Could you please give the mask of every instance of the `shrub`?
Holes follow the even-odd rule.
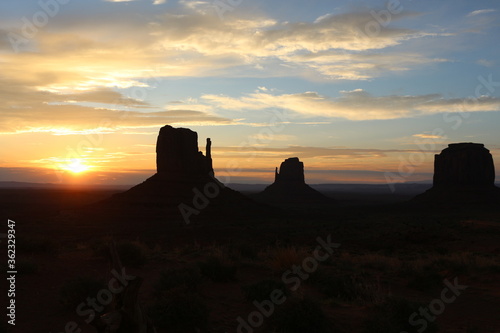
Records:
[[[382,271],[394,271],[398,270],[401,266],[401,262],[398,258],[385,256],[386,255],[374,254],[365,254],[359,257],[355,257],[354,262],[365,268],[371,268]]]
[[[145,245],[139,242],[134,242],[126,240],[121,240],[116,243],[116,249],[121,261],[124,266],[129,266],[136,267],[143,266],[147,262],[146,247]],[[101,238],[93,241],[90,246],[92,250],[94,256],[99,257],[105,258],[106,260],[111,261],[111,257],[110,246],[113,240],[106,238]]]
[[[250,285],[242,287],[245,294],[247,301],[253,301],[255,300],[260,302],[266,300],[270,299],[271,293],[275,290],[281,290],[285,296],[289,296],[289,292],[285,284],[281,281],[266,279]]]
[[[310,283],[318,288],[321,293],[330,298],[336,299],[349,302],[360,301],[364,301],[372,303],[380,303],[386,298],[387,292],[382,289],[379,282],[370,280],[363,274],[348,274],[338,275],[322,270],[320,270],[311,276]]]
[[[30,236],[26,237],[17,237],[16,242],[17,247],[16,248],[19,252],[26,253],[26,252],[33,253],[47,253],[47,252],[51,253],[56,251],[56,245],[50,238],[42,236]]]
[[[121,261],[124,266],[143,266],[147,261],[147,259],[144,248],[141,244],[135,242],[125,241],[120,241],[117,245],[117,251]]]
[[[389,297],[387,301],[377,307],[375,312],[365,322],[364,333],[377,333],[398,332],[405,331],[409,333],[414,333],[419,332],[420,326],[412,326],[409,321],[410,316],[415,312],[417,312],[417,314],[420,307],[426,307],[422,304],[416,303],[403,298]],[[427,322],[426,333],[433,333],[438,332],[437,325],[433,322]]]
[[[23,260],[18,260],[16,263],[16,268],[18,273],[21,274],[33,274],[37,272],[38,270],[38,266],[34,261],[22,259]]]
[[[417,290],[422,291],[426,291],[438,287],[442,284],[443,278],[437,272],[425,271],[421,272],[415,273],[409,282],[407,287]]]
[[[196,291],[198,286],[202,280],[202,276],[197,268],[189,267],[184,268],[176,269],[168,269],[162,272],[158,282],[155,289],[158,294],[162,294],[167,291],[171,290],[175,288],[184,287],[188,290],[192,291]]]
[[[291,298],[281,305],[276,306],[275,314],[269,318],[268,327],[278,333],[322,333],[331,332],[330,324],[319,303],[307,298],[301,299],[295,298]]]
[[[293,266],[301,264],[304,259],[308,256],[308,252],[304,249],[290,246],[288,247],[279,247],[274,249],[268,250],[268,255],[269,257],[268,262],[271,269],[275,272],[280,274],[289,269]]]
[[[98,280],[88,277],[79,277],[72,280],[67,281],[61,288],[60,293],[60,302],[65,308],[73,310],[82,302],[83,302],[89,297],[96,297],[97,293],[102,289],[106,288],[105,284]]]
[[[254,260],[258,259],[258,252],[256,248],[251,244],[243,242],[244,243],[240,243],[232,245],[234,250],[243,258]]]
[[[110,249],[109,245],[112,241],[112,239],[110,238],[99,238],[91,241],[90,245],[90,249],[91,249],[94,256],[97,257],[105,258],[106,260],[110,260],[111,255],[110,254]]]
[[[215,282],[227,282],[235,280],[235,275],[237,270],[235,266],[223,261],[217,257],[209,257],[206,261],[198,263],[201,273]]]
[[[150,307],[148,312],[152,320],[157,328],[165,330],[169,332],[188,333],[193,333],[202,331],[206,331],[208,322],[209,311],[203,299],[198,295],[183,288],[176,288],[166,293],[157,299],[155,303]]]

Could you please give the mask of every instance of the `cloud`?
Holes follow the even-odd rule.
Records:
[[[10,33],[6,30],[0,29],[0,51],[5,50],[10,50],[11,46],[8,37],[8,33]]]
[[[68,15],[54,17],[51,21],[51,30],[40,30],[28,45],[17,45],[21,52],[3,54],[0,70],[4,75],[42,90],[57,92],[67,92],[71,90],[90,90],[99,87],[116,88],[155,86],[155,78],[186,76],[206,77],[223,75],[268,77],[283,76],[299,76],[311,78],[356,80],[372,78],[393,71],[405,71],[420,66],[446,60],[431,58],[419,53],[402,53],[387,49],[409,41],[437,35],[431,32],[413,30],[391,26],[384,27],[375,35],[366,35],[365,24],[374,20],[369,11],[324,16],[313,22],[283,22],[262,15],[243,13],[221,20],[215,14],[212,2],[196,1],[183,1],[180,8],[153,16],[124,11],[117,15],[106,13],[76,16]],[[392,16],[392,22],[409,18],[419,14],[407,12]],[[0,40],[0,48],[6,46],[5,40]]]
[[[417,53],[398,53],[394,52],[389,54],[371,53],[346,53],[340,54],[334,51],[325,51],[312,54],[300,55],[295,55],[287,59],[291,62],[301,63],[303,66],[331,79],[364,80],[373,78],[388,72],[398,72],[407,71],[420,65],[428,65],[434,63],[448,62],[448,59],[440,58],[429,58]]]
[[[107,133],[126,129],[148,127],[160,127],[166,124],[179,125],[187,124],[192,125],[222,125],[233,124],[230,119],[219,117],[198,111],[186,110],[151,112],[121,111],[72,105],[50,105],[36,109],[21,109],[14,111],[0,110],[0,134],[10,134],[30,132],[43,132],[61,135],[68,134],[89,133],[96,132]]]
[[[287,142],[292,141],[293,141],[298,138],[297,137],[293,135],[277,134],[272,134],[270,135],[259,133],[248,136],[250,139],[254,139],[258,140],[262,142],[285,141]]]
[[[124,96],[118,92],[108,88],[98,88],[86,91],[69,93],[58,93],[47,91],[42,91],[34,87],[31,87],[22,82],[0,78],[0,108],[12,108],[16,109],[23,108],[32,108],[53,103],[94,103],[109,104],[110,107],[122,107],[124,106],[132,108],[148,108],[152,106],[149,103]]]
[[[317,147],[313,147],[294,145],[282,148],[253,146],[241,147],[214,147],[213,152],[214,156],[220,155],[226,158],[239,158],[250,155],[254,158],[264,159],[272,157],[278,159],[283,157],[298,156],[302,159],[309,158],[317,158],[329,160],[332,159],[344,159],[349,160],[353,159],[380,158],[386,157],[390,154],[395,153],[406,153],[419,152],[419,150],[391,149],[363,149],[341,148]]]
[[[415,137],[425,139],[434,139],[432,140],[439,139],[444,140],[448,138],[445,136],[436,135],[430,134],[414,134],[413,137]]]
[[[496,64],[495,63],[494,61],[491,61],[483,59],[478,59],[476,63],[482,66],[488,67],[492,67]]]
[[[478,111],[500,111],[500,98],[483,96],[479,98],[453,99],[446,99],[438,94],[417,95],[413,96],[407,95],[374,96],[360,88],[352,91],[341,91],[341,96],[336,98],[325,96],[315,92],[308,92],[293,94],[286,94],[276,95],[264,92],[250,93],[238,98],[221,95],[203,95],[202,99],[216,108],[232,110],[260,110],[276,108],[288,110],[300,115],[310,117],[319,116],[323,117],[342,118],[352,120],[365,120],[388,119],[407,118],[432,114],[449,112]]]
[[[139,183],[154,173],[155,170],[125,169],[114,171],[94,171],[83,174],[76,178],[69,172],[64,172],[55,168],[31,167],[0,167],[0,181],[10,181],[27,182],[49,184],[56,184],[61,185],[73,183],[88,186],[94,184],[117,185],[131,185]]]
[[[123,128],[158,127],[167,124],[231,124],[231,120],[216,116],[208,112],[188,109],[151,110],[152,106],[145,102],[125,97],[119,93],[110,89],[104,88],[78,93],[62,94],[43,91],[21,85],[12,85],[7,81],[0,79],[0,133],[7,134],[30,132],[46,132],[56,134],[72,134],[82,132],[111,132]],[[90,107],[87,103],[95,103],[103,106]]]
[[[470,17],[479,15],[486,14],[498,11],[495,9],[484,9],[482,10],[476,10],[471,12],[466,16]]]

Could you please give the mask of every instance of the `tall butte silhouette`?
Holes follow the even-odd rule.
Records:
[[[211,140],[207,138],[206,149],[206,156],[198,150],[198,136],[196,132],[186,128],[177,128],[167,125],[160,129],[156,146],[156,157],[157,173],[142,183],[135,186],[125,192],[117,194],[104,202],[109,207],[115,206],[128,212],[133,211],[141,213],[169,216],[178,219],[190,220],[202,215],[215,215],[219,217],[230,216],[252,212],[258,212],[262,207],[250,199],[235,191],[225,186],[215,178],[212,164],[211,149]]]
[[[457,203],[485,203],[498,202],[500,197],[500,189],[495,186],[495,169],[493,159],[489,150],[485,148],[483,144],[477,143],[466,142],[449,144],[440,154],[435,155],[433,185],[431,189],[420,195],[414,199],[418,201],[442,203],[442,202]]]
[[[296,156],[285,160],[281,165],[278,172],[278,168],[275,169],[275,179],[274,183],[270,185],[262,192],[255,196],[256,200],[264,202],[275,203],[292,203],[296,204],[305,203],[329,203],[333,202],[333,199],[328,198],[305,183],[304,170],[304,164]]]

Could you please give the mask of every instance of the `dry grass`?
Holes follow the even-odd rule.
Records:
[[[395,257],[391,257],[379,254],[373,253],[358,255],[343,252],[340,256],[334,259],[333,260],[345,266],[346,265],[357,266],[365,269],[368,268],[384,271],[389,271],[393,272],[399,270],[402,266],[402,262],[399,258]]]
[[[439,271],[449,271],[455,273],[478,272],[500,271],[500,261],[497,257],[493,257],[471,252],[461,252],[445,255],[433,255],[424,257],[420,257],[410,261],[405,261],[404,270],[410,273],[421,273],[428,270]]]
[[[389,256],[375,253],[359,254],[355,254],[343,252],[337,256],[331,258],[331,263],[335,266],[341,268],[350,268],[351,270],[368,269],[378,270],[383,272],[400,273],[406,274],[421,273],[431,271],[448,271],[456,273],[477,272],[495,272],[500,271],[500,259],[494,256],[470,252],[462,252],[447,254],[436,254],[405,257]]]
[[[290,269],[295,265],[301,265],[304,259],[312,254],[311,253],[308,248],[300,247],[288,246],[286,247],[267,247],[264,251],[260,253],[260,257],[263,258],[266,264],[273,272],[278,274]]]

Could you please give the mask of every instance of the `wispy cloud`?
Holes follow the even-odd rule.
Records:
[[[491,67],[495,65],[495,62],[493,61],[488,60],[484,59],[478,59],[476,63],[482,66],[489,67]]]
[[[475,99],[445,99],[440,94],[417,95],[405,95],[375,96],[361,89],[350,91],[342,91],[340,97],[334,98],[314,92],[307,92],[295,94],[285,94],[277,95],[263,92],[251,93],[238,98],[221,95],[205,95],[201,97],[215,108],[237,110],[260,110],[274,108],[286,109],[299,115],[311,117],[315,116],[361,120],[406,118],[438,113],[469,111],[500,111],[500,98],[486,96]]]
[[[438,139],[442,140],[446,139],[446,136],[437,135],[429,134],[421,133],[423,134],[414,134],[413,137],[424,139],[430,139],[434,140]]]
[[[276,158],[278,162],[281,157],[299,156],[303,158],[340,159],[353,159],[380,158],[387,157],[388,154],[396,154],[416,152],[420,150],[390,149],[373,149],[369,148],[363,149],[341,148],[317,147],[311,147],[295,145],[291,145],[283,148],[269,147],[261,147],[257,146],[247,147],[243,150],[239,147],[214,147],[213,151],[215,156],[218,154],[226,158],[233,157],[244,157],[254,152],[258,154],[253,155],[255,158],[264,159],[271,157]]]
[[[498,11],[495,9],[483,9],[481,10],[476,10],[471,12],[467,15],[468,17],[475,16],[483,14],[486,14]]]
[[[23,109],[8,112],[0,111],[0,134],[11,134],[31,132],[48,133],[59,135],[82,134],[96,132],[109,133],[126,129],[152,127],[160,127],[166,124],[179,126],[186,125],[224,125],[233,124],[232,120],[204,113],[199,111],[185,110],[150,112],[122,111],[92,108],[80,106],[55,105],[42,107],[36,110],[30,109]]]
[[[30,132],[42,132],[63,135],[94,132],[102,132],[107,133],[125,128],[158,127],[168,123],[173,124],[231,124],[232,120],[214,115],[203,111],[177,108],[159,111],[152,108],[148,103],[130,98],[125,97],[116,91],[104,88],[79,93],[59,94],[16,85],[11,86],[8,82],[0,80],[0,133],[7,134]],[[91,107],[87,103],[95,103],[101,106]]]

